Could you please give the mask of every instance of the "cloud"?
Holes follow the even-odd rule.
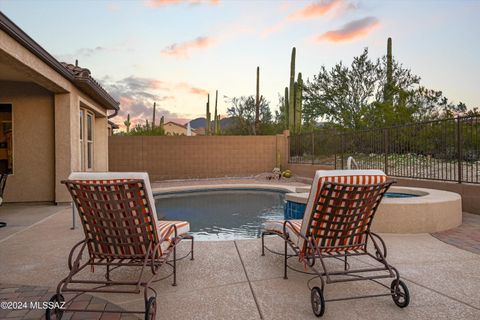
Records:
[[[196,5],[204,5],[202,4],[211,5],[218,5],[220,2],[220,0],[146,0],[144,3],[149,7],[156,8],[171,5],[185,4]]]
[[[262,33],[263,36],[267,36],[278,32],[284,28],[287,23],[287,21],[286,20],[282,20],[271,26],[266,28]]]
[[[209,37],[201,36],[189,41],[179,43],[175,43],[164,48],[161,52],[163,55],[172,56],[179,58],[187,58],[192,50],[203,49],[212,46],[216,42],[213,38]]]
[[[336,30],[332,30],[324,33],[317,37],[317,41],[324,41],[337,42],[348,41],[364,36],[368,34],[380,25],[380,23],[377,18],[373,17],[367,17],[352,21],[344,25],[340,28]]]
[[[104,53],[109,51],[113,51],[116,49],[111,49],[101,46],[95,46],[97,47],[89,48],[80,48],[75,51],[72,53],[68,53],[55,55],[56,58],[61,61],[70,62],[70,63],[79,58],[88,58],[98,54]]]
[[[208,95],[208,91],[207,90],[192,86],[186,83],[183,82],[178,84],[177,85],[176,87],[185,91],[192,94],[197,95],[207,96]]]
[[[280,31],[290,23],[314,19],[324,16],[329,15],[329,17],[337,17],[343,14],[349,10],[356,9],[357,6],[346,0],[323,0],[308,4],[299,9],[291,13],[273,25],[266,28],[262,33],[264,37]],[[290,4],[281,3],[279,8],[281,11],[285,11],[290,8]]]
[[[169,104],[176,100],[175,95],[175,91],[180,91],[189,94],[206,96],[209,93],[205,90],[194,86],[185,82],[175,83],[170,83],[158,79],[130,76],[116,81],[110,77],[103,77],[100,81],[104,87],[120,104],[119,116],[111,119],[123,128],[123,122],[129,113],[133,125],[139,123],[144,124],[147,118],[151,122],[153,109],[153,103],[157,102],[156,112],[158,122],[162,115],[167,119],[179,119],[179,115],[162,107],[162,102]]]
[[[162,102],[176,99],[173,95],[160,95],[158,91],[169,91],[168,87],[164,82],[154,79],[131,76],[126,78],[116,81],[106,77],[100,81],[104,87],[116,100],[120,102],[120,109],[118,117],[111,119],[123,128],[123,122],[129,113],[133,125],[140,123],[144,124],[146,119],[152,121],[153,103],[157,103],[156,113],[159,120],[162,115],[172,118],[177,117],[177,114],[163,108],[159,104]]]
[[[345,1],[339,0],[327,0],[325,1],[321,1],[307,5],[304,7],[290,14],[288,17],[289,20],[301,20],[310,19],[325,15],[335,9],[340,7]]]

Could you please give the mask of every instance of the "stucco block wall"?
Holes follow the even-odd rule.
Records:
[[[277,150],[285,159],[285,142],[278,143],[277,140],[286,139],[275,136],[196,136],[192,137],[182,136],[135,136],[131,137],[113,136],[109,138],[109,171],[145,171],[149,173],[151,180],[237,176],[251,175],[271,171],[277,164]]]
[[[300,177],[313,178],[317,170],[333,170],[334,168],[333,166],[323,165],[298,164],[293,164],[289,163],[288,165],[288,169],[292,171],[292,173]]]
[[[5,201],[10,202],[37,201],[53,201],[55,194],[54,186],[55,168],[54,123],[54,95],[36,84],[31,83],[0,81],[0,103],[12,103],[13,117],[13,173],[8,179],[5,194]]]

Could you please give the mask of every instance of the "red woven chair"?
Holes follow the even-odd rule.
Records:
[[[146,319],[156,319],[156,293],[151,284],[173,275],[173,285],[176,285],[176,248],[182,239],[191,239],[191,249],[185,257],[190,255],[193,261],[193,236],[188,234],[189,228],[188,222],[174,221],[157,221],[154,205],[151,200],[152,196],[147,176],[143,179],[118,179],[119,174],[97,174],[91,173],[88,180],[72,180],[62,181],[66,186],[78,211],[86,238],[72,248],[68,259],[69,275],[58,284],[56,294],[49,300],[54,303],[65,303],[66,309],[47,309],[46,314],[47,319],[55,318],[60,319],[65,312],[119,312],[119,311],[75,309],[71,307],[73,301],[79,296],[86,293],[124,293],[139,294],[143,291],[145,303],[145,310],[120,311],[124,313],[143,313]],[[86,277],[79,275],[89,269],[104,272],[105,280],[86,280]],[[122,280],[122,273],[112,271],[135,267],[138,272],[134,280],[130,281]],[[166,264],[172,268],[172,273],[162,278],[159,274],[159,269]],[[73,294],[72,299],[65,301],[63,293]],[[105,175],[113,178],[106,180]],[[147,175],[143,173],[135,176]]]
[[[402,308],[408,306],[410,298],[407,286],[400,278],[398,270],[388,263],[386,259],[387,252],[385,244],[381,237],[369,230],[377,209],[384,195],[394,181],[388,181],[383,172],[375,170],[356,171],[350,170],[340,171],[317,171],[312,187],[303,220],[268,221],[265,225],[265,230],[262,235],[262,256],[265,255],[265,249],[284,256],[284,278],[287,279],[287,268],[316,276],[307,283],[311,291],[311,303],[314,314],[319,317],[325,313],[325,302],[332,301],[348,300],[356,298],[391,296],[396,305]],[[352,296],[327,300],[324,297],[324,289],[326,284],[355,281],[370,280],[387,289],[386,293],[370,295]],[[279,235],[284,241],[284,253],[276,252],[265,246],[265,235]],[[351,269],[347,258],[364,256],[372,259],[372,267]],[[310,272],[295,269],[288,264],[288,258],[299,257],[310,270]],[[341,267],[333,267],[325,261],[332,258],[342,261]],[[310,288],[310,281],[319,279],[321,285]],[[387,278],[394,278],[389,286],[378,280]],[[288,246],[293,250],[293,254],[288,254]]]

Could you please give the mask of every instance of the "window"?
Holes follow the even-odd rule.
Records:
[[[94,124],[95,118],[93,114],[85,109],[80,109],[80,124],[79,126],[80,130],[79,134],[80,138],[80,152],[81,170],[84,171],[92,170],[94,163]]]
[[[82,108],[80,111],[80,117],[79,121],[80,127],[80,157],[81,171],[85,171],[85,151],[84,138],[83,140],[84,132],[83,134],[84,128],[83,130],[84,124],[83,126],[84,120],[84,112]]]
[[[93,167],[93,127],[92,123],[93,119],[93,115],[91,113],[87,113],[87,118],[86,116],[87,123],[86,127],[87,131],[87,169],[92,169]]]
[[[0,104],[0,173],[4,173],[13,174],[13,138],[12,115],[12,104]]]

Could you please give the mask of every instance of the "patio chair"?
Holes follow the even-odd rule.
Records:
[[[311,302],[314,314],[319,317],[325,313],[325,302],[371,297],[392,296],[394,303],[401,308],[408,306],[410,298],[407,286],[400,278],[399,271],[386,261],[387,252],[385,244],[380,236],[369,231],[376,211],[385,193],[395,181],[388,181],[384,173],[378,170],[335,170],[333,171],[317,171],[310,192],[303,220],[291,220],[269,221],[265,223],[265,230],[262,234],[262,256],[265,255],[265,249],[284,256],[284,278],[287,279],[287,268],[315,276],[307,283],[311,293]],[[362,280],[370,280],[386,288],[388,292],[372,295],[351,296],[325,300],[324,291],[326,284]],[[265,235],[279,235],[284,241],[284,252],[277,252],[265,246]],[[351,269],[348,257],[365,257],[371,260],[368,267]],[[311,270],[309,272],[296,269],[288,264],[288,258],[297,257]],[[310,287],[310,281],[319,278],[321,286]],[[389,286],[379,281],[379,279],[394,278]],[[326,262],[341,261],[340,265]],[[293,254],[287,252],[289,246],[293,250]]]
[[[193,261],[193,236],[189,235],[189,223],[184,221],[158,221],[148,175],[144,173],[72,173],[68,180],[62,182],[67,188],[78,211],[85,235],[85,239],[76,244],[71,251],[68,258],[69,275],[58,283],[56,293],[49,301],[55,306],[64,303],[66,308],[46,309],[46,319],[56,318],[60,319],[65,312],[119,312],[119,311],[75,309],[72,303],[79,296],[86,293],[124,293],[139,294],[143,291],[145,310],[120,311],[123,313],[143,313],[146,319],[156,319],[156,291],[151,287],[152,283],[159,281],[173,275],[173,285],[176,285],[176,248],[182,239],[191,239],[191,249],[182,259],[190,255]],[[106,280],[89,280],[80,272],[88,267],[100,269]],[[134,270],[134,279],[129,281],[122,279],[122,273],[111,274],[118,268]],[[173,271],[167,275],[160,276],[159,269],[165,265],[170,266]],[[63,293],[74,296],[66,302]]]

